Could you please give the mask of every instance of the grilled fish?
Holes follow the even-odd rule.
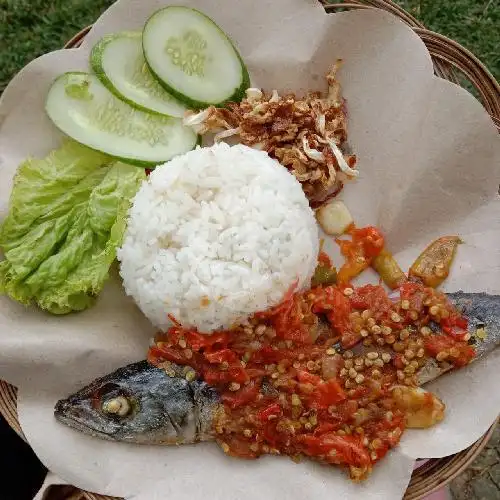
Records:
[[[158,368],[144,360],[127,366],[97,380],[68,398],[58,402],[55,407],[55,417],[61,422],[89,435],[110,440],[147,444],[185,444],[214,439],[214,423],[223,406],[218,392],[205,382],[193,379],[194,372],[186,371],[186,367],[174,367],[175,371]],[[500,342],[500,297],[479,293],[456,292],[447,296],[468,320],[470,334],[478,359],[496,348]],[[436,378],[453,367],[444,363],[438,363],[431,358],[418,374],[419,383],[423,384]],[[414,411],[419,411],[418,402],[422,389],[415,388]],[[434,335],[441,335],[437,330]]]

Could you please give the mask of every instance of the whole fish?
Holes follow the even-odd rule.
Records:
[[[216,390],[209,385],[186,375],[185,369],[173,365],[175,372],[163,370],[143,361],[126,366],[94,382],[68,398],[58,402],[55,407],[55,417],[61,422],[89,435],[110,440],[147,444],[173,444],[192,443],[214,439],[214,421],[223,404]],[[470,334],[478,359],[495,349],[500,342],[500,297],[479,293],[468,293],[459,292],[446,295],[468,320]],[[452,368],[444,363],[438,363],[432,359],[420,370],[418,380],[423,384],[441,375]],[[414,395],[422,394],[422,389],[414,388]]]

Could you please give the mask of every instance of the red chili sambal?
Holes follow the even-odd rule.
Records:
[[[400,299],[391,300],[382,287],[370,285],[357,288],[349,286],[321,286],[302,293],[290,292],[281,304],[265,312],[256,314],[243,324],[231,330],[205,335],[177,324],[165,334],[159,334],[149,352],[148,361],[165,368],[171,363],[187,366],[186,377],[199,377],[219,389],[225,410],[217,417],[214,430],[224,451],[232,456],[254,458],[266,453],[287,455],[295,459],[309,457],[324,463],[335,464],[348,468],[352,479],[361,480],[369,474],[374,464],[399,442],[407,421],[404,407],[399,406],[393,392],[395,386],[418,387],[418,370],[432,357],[461,367],[476,355],[467,342],[467,323],[440,292],[415,283],[407,283],[400,288]],[[368,251],[374,253],[380,246],[375,234],[369,234],[374,242]],[[441,334],[432,333],[429,324],[441,324]]]

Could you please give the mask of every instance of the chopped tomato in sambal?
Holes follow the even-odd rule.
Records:
[[[237,457],[254,458],[266,453],[287,455],[297,459],[304,456],[329,464],[337,464],[348,468],[353,479],[360,480],[367,476],[375,463],[399,442],[407,420],[404,412],[394,399],[392,390],[395,386],[418,387],[418,370],[431,358],[461,367],[475,357],[474,349],[468,345],[467,322],[453,307],[444,294],[420,284],[408,282],[401,287],[398,299],[391,299],[382,287],[370,285],[354,288],[344,282],[338,285],[321,286],[299,293],[291,290],[282,303],[268,311],[256,314],[245,323],[231,330],[205,335],[177,324],[164,334],[158,334],[148,356],[150,362],[164,368],[173,363],[190,367],[189,377],[197,376],[218,389],[224,408],[216,420],[215,431],[219,442],[226,453]],[[342,243],[342,251],[348,257],[370,259],[383,247],[383,237],[373,228],[352,230],[353,247]]]

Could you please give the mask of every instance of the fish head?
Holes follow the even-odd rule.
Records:
[[[211,429],[212,419],[218,403],[218,396],[214,389],[202,382],[195,380],[190,382],[183,377],[177,376],[169,376],[163,369],[152,366],[146,360],[123,367],[108,375],[98,379],[66,399],[61,400],[55,405],[54,415],[58,421],[87,434],[103,439],[148,444],[177,444],[193,442],[206,439]]]

